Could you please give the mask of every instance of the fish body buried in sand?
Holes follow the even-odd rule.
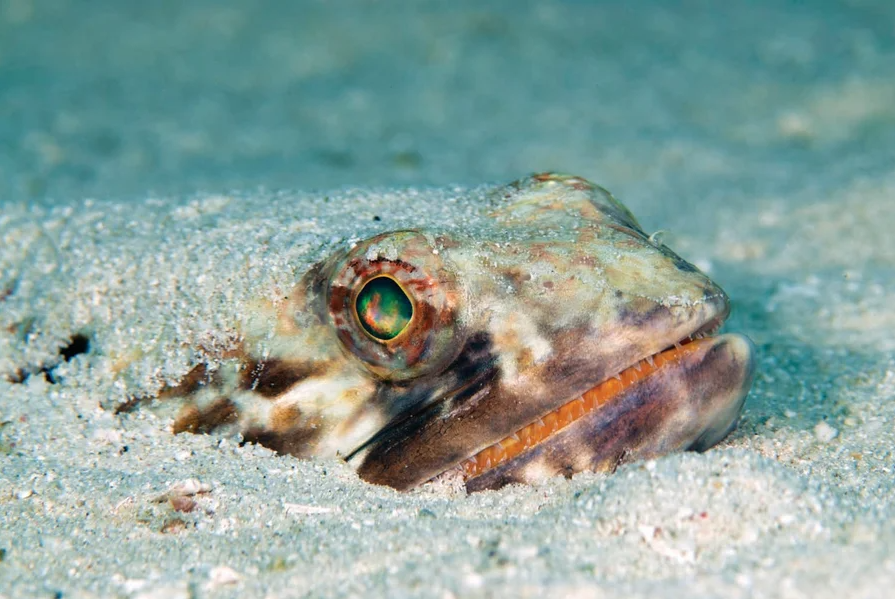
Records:
[[[440,477],[459,477],[470,491],[498,488],[509,483],[534,483],[559,474],[613,470],[622,461],[646,459],[681,450],[706,450],[720,441],[734,428],[753,378],[754,345],[738,334],[714,335],[729,313],[728,296],[704,274],[641,229],[633,215],[607,191],[579,177],[544,173],[493,190],[477,211],[462,218],[482,220],[467,233],[411,228],[377,234],[346,247],[313,266],[281,303],[258,302],[240,332],[240,347],[227,353],[213,370],[200,366],[180,384],[161,395],[185,398],[173,425],[175,432],[204,432],[236,426],[245,439],[296,456],[341,456],[367,481],[406,490]]]

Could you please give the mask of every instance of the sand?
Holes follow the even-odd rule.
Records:
[[[895,84],[895,5],[884,1],[820,2],[799,6],[769,2],[693,3],[674,11],[664,3],[513,2],[309,3],[167,2],[145,3],[8,0],[0,9],[0,284],[0,597],[406,597],[885,597],[895,585]],[[146,409],[116,416],[116,404],[183,376],[195,359],[194,344],[224,343],[249,299],[289,284],[299,263],[351,236],[374,208],[390,206],[399,219],[414,220],[414,210],[485,182],[504,182],[545,168],[575,172],[610,188],[654,232],[722,284],[734,300],[728,330],[746,332],[759,348],[758,374],[737,432],[706,454],[685,454],[624,466],[615,472],[467,496],[449,488],[427,488],[407,494],[365,484],[343,463],[284,457],[226,436],[171,435],[169,415]],[[354,214],[338,199],[363,198]]]

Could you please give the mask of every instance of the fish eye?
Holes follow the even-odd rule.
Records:
[[[439,372],[448,366],[463,349],[466,339],[463,304],[464,293],[455,275],[453,266],[423,233],[411,229],[382,234],[360,241],[345,251],[335,255],[326,270],[328,279],[326,302],[333,331],[347,353],[378,378],[393,381],[403,381]]]
[[[359,292],[355,301],[355,312],[362,327],[373,338],[380,341],[388,341],[397,337],[406,330],[412,319],[414,311],[412,302],[409,296],[394,279],[384,276],[379,276],[368,281]]]

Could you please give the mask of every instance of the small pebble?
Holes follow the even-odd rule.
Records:
[[[837,429],[831,426],[824,421],[820,421],[814,428],[815,437],[822,443],[828,443],[837,437],[838,433]]]
[[[236,584],[242,580],[242,576],[233,569],[226,566],[219,566],[212,569],[209,575],[208,588],[215,588],[223,586],[228,586]]]

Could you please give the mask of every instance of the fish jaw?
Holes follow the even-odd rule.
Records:
[[[704,334],[715,331],[729,311],[726,295],[718,293],[696,306],[678,306],[648,311],[649,316],[639,317],[640,326],[614,339],[608,334],[585,337],[573,331],[564,332],[576,338],[574,344],[557,339],[554,358],[539,365],[533,365],[524,373],[491,381],[464,402],[445,401],[439,406],[440,412],[421,413],[397,426],[384,428],[363,453],[353,456],[351,460],[362,478],[370,482],[407,490],[440,475],[502,441],[599,385],[660,355],[663,348],[673,348],[682,341],[690,364],[696,349],[706,348],[714,338],[703,338]],[[690,370],[666,363],[670,372],[680,372],[676,378],[663,374],[650,381],[658,398],[664,384],[681,385]],[[705,380],[699,387],[724,386],[732,375],[722,369],[703,369],[705,378],[719,377],[718,381]],[[684,412],[655,412],[657,427],[665,417],[685,417]],[[737,414],[751,382],[750,375],[742,377],[743,389],[737,405]],[[737,346],[737,355],[751,365],[751,352]],[[604,425],[612,430],[615,411],[610,411]],[[555,472],[578,472],[573,466]],[[670,451],[687,448],[667,444]],[[601,453],[597,445],[590,448],[597,456]],[[554,435],[560,440],[566,433],[560,430]],[[688,417],[695,418],[697,412],[691,411]],[[724,336],[732,341],[740,336]],[[538,444],[551,441],[552,436]]]
[[[686,450],[705,451],[726,437],[735,427],[754,376],[755,347],[747,337],[737,334],[726,334],[692,342],[678,359],[665,364],[619,393],[605,404],[583,416],[523,453],[466,481],[468,491],[495,489],[511,483],[535,484],[556,475],[568,476],[583,471],[608,472],[624,462],[656,458],[671,453]]]
[[[472,323],[490,342],[490,353],[495,374],[472,394],[445,398],[428,411],[386,427],[348,460],[366,481],[406,490],[443,474],[626,369],[679,343],[714,332],[729,315],[729,298],[715,283],[663,247],[653,247],[644,238],[616,235],[619,251],[605,252],[611,257],[594,269],[589,263],[576,273],[579,279],[598,278],[603,290],[572,298],[561,296],[558,291],[540,295],[528,288],[537,281],[524,281],[512,296],[492,297],[481,291],[485,306],[511,306],[500,312],[492,310],[485,321]],[[570,246],[542,244],[538,251],[541,257],[554,258]],[[663,295],[658,288],[648,295],[643,291],[659,273],[671,292]],[[550,351],[536,357],[536,336],[549,340]],[[624,262],[626,269],[608,268],[616,256],[641,258]],[[601,251],[579,244],[574,249],[599,259]],[[522,297],[525,303],[511,303]]]

